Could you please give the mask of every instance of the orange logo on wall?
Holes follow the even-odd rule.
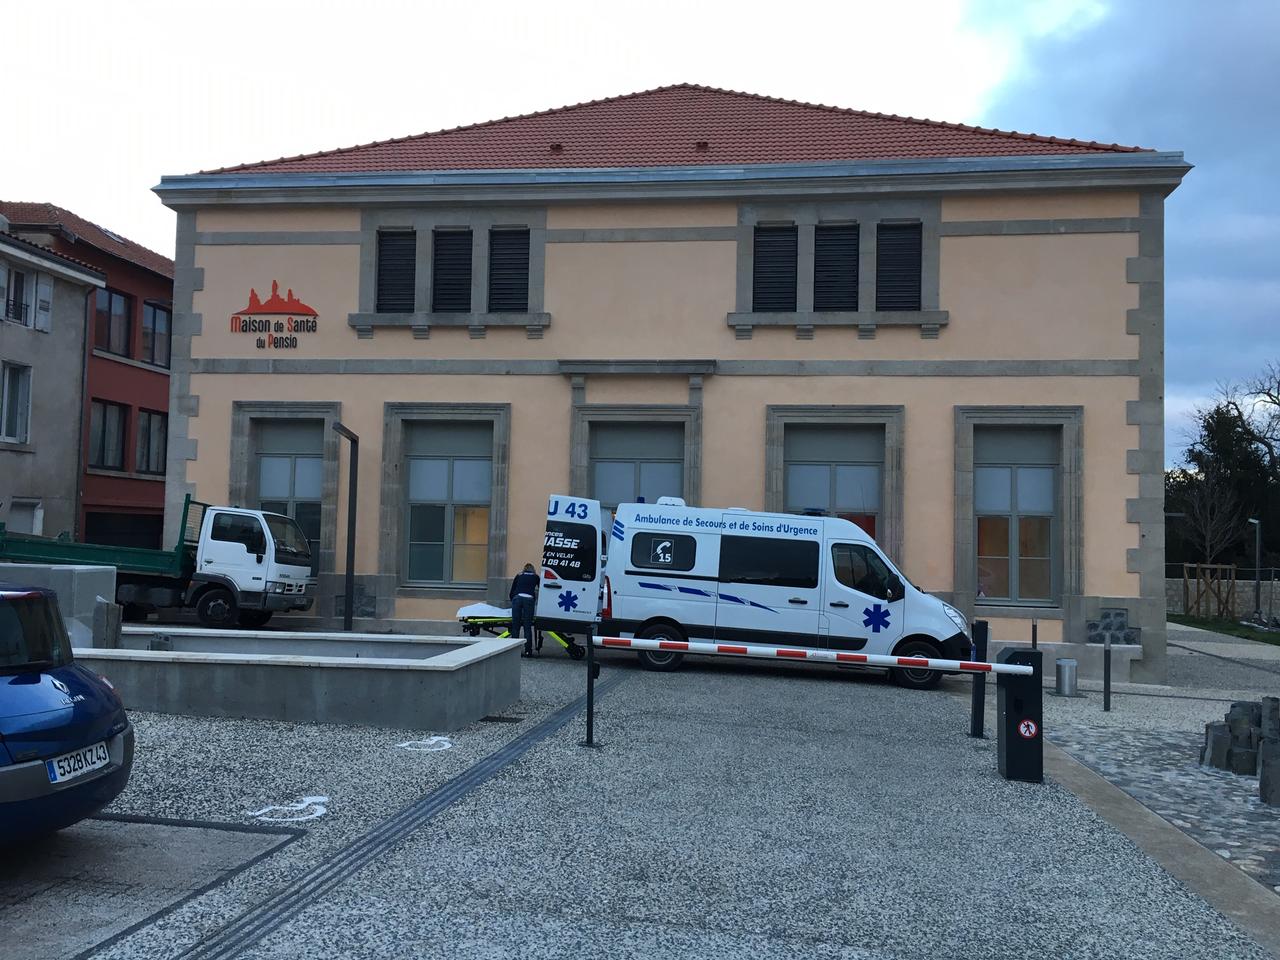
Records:
[[[265,302],[260,299],[255,289],[251,288],[248,306],[231,317],[230,329],[233,334],[257,334],[255,345],[260,349],[296,349],[298,345],[298,334],[316,333],[318,329],[318,314],[313,308],[296,298],[291,288],[287,290],[285,297],[280,296],[277,281],[273,280],[271,295]]]

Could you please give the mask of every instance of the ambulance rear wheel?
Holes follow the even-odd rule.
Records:
[[[637,651],[641,664],[647,669],[662,672],[669,672],[678,668],[684,655],[675,651],[649,650]],[[637,633],[637,638],[662,641],[684,642],[686,638],[676,627],[666,624],[654,624]]]
[[[896,685],[910,689],[933,689],[939,685],[943,674],[939,671],[922,668],[895,668],[890,670],[890,676]],[[894,652],[894,656],[905,657],[937,658],[941,655],[935,645],[925,640],[908,640],[900,645]]]

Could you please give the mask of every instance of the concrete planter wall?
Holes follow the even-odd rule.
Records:
[[[420,730],[454,730],[509,707],[520,696],[520,640],[242,631],[215,631],[192,628],[125,627],[119,649],[76,649],[76,659],[112,680],[130,709],[205,717],[245,717],[286,721],[365,725]]]

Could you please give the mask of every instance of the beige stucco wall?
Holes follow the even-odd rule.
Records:
[[[1138,194],[1131,190],[1090,191],[1017,192],[950,197],[944,197],[942,204],[942,220],[949,221],[1084,218],[1136,217],[1139,213]]]
[[[950,312],[950,323],[939,343],[947,356],[986,358],[1137,358],[1139,338],[1126,334],[1125,311],[1138,306],[1138,288],[1126,282],[1126,259],[1138,255],[1137,234],[1077,234],[1065,235],[949,237],[941,240],[940,279],[940,304]]]
[[[311,207],[254,207],[204,209],[197,212],[195,229],[199,232],[288,231],[352,231],[360,229],[360,210],[352,208]]]
[[[601,229],[703,226],[735,226],[738,220],[737,207],[735,203],[708,203],[691,202],[681,203],[560,204],[548,208],[547,228],[552,229]]]

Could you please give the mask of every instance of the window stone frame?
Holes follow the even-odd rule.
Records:
[[[465,327],[473,339],[484,339],[489,328],[524,328],[528,339],[540,339],[552,320],[545,310],[545,251],[547,239],[545,206],[498,206],[414,208],[365,208],[361,213],[359,281],[356,312],[348,314],[348,325],[363,339],[371,338],[378,328],[410,328],[417,339],[429,338],[432,327]],[[528,308],[526,312],[489,311],[488,304],[489,230],[504,227],[527,227],[529,231],[529,275]],[[472,231],[471,312],[432,312],[432,231],[453,229]],[[413,230],[416,237],[415,278],[415,310],[408,313],[379,313],[376,309],[377,273],[377,233],[386,230]]]
[[[582,377],[574,377],[571,434],[570,494],[579,497],[591,497],[590,454],[590,431],[593,423],[680,423],[683,427],[683,500],[692,507],[701,504],[701,436],[702,430],[701,377],[691,377],[690,392],[692,401],[697,393],[697,400],[686,405],[670,404],[589,404],[585,402],[585,384]]]
[[[326,619],[326,609],[336,610],[337,599],[345,588],[343,578],[336,570],[336,551],[340,473],[340,439],[332,426],[341,419],[342,402],[282,401],[237,401],[232,402],[228,489],[228,504],[250,507],[256,502],[251,499],[257,485],[252,475],[257,435],[254,420],[319,420],[323,422],[322,463],[321,530],[316,596],[311,615]]]
[[[1044,619],[1062,619],[1073,598],[1080,597],[1083,587],[1083,406],[955,406],[954,518],[953,589],[950,601],[971,620],[975,615],[996,618],[1037,616]],[[1044,604],[1017,602],[978,605],[976,599],[976,565],[973,431],[978,426],[1060,427],[1061,431],[1060,470],[1061,498],[1061,565],[1059,598],[1056,603]]]
[[[940,329],[949,323],[949,312],[939,308],[941,198],[898,199],[874,198],[784,203],[743,203],[738,210],[736,299],[735,310],[726,316],[738,339],[751,339],[755,327],[784,327],[793,329],[797,339],[813,339],[815,328],[856,328],[860,339],[873,339],[879,326],[918,327],[922,339],[937,339]],[[922,227],[921,311],[878,311],[874,309],[876,298],[876,224],[897,221],[919,221]],[[827,222],[859,224],[858,311],[814,312],[814,257],[816,225]],[[794,223],[798,229],[796,312],[754,312],[752,301],[755,227],[772,223]]]
[[[506,575],[511,416],[511,405],[507,403],[437,403],[385,402],[383,421],[382,482],[380,490],[377,617],[391,618],[398,598],[484,599],[493,603],[505,603],[508,583]],[[404,528],[404,437],[406,424],[415,421],[482,421],[491,423],[493,432],[489,543],[485,585],[477,587],[409,585],[400,564],[406,553],[408,531]]]
[[[904,537],[904,489],[903,456],[905,437],[905,405],[770,405],[766,407],[764,509],[769,512],[784,512],[785,460],[784,438],[786,426],[881,426],[884,430],[884,455],[881,498],[883,529],[877,528],[877,542],[895,565],[901,565]]]

